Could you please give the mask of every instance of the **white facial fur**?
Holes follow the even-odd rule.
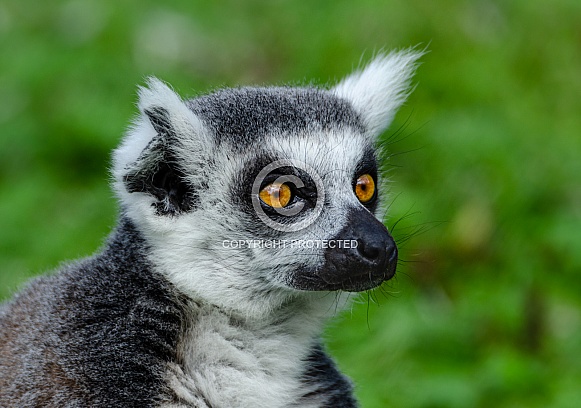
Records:
[[[323,180],[327,202],[323,212],[309,228],[281,235],[279,239],[325,240],[334,238],[344,223],[346,207],[361,205],[353,193],[352,180],[355,169],[365,150],[387,126],[407,96],[409,84],[419,53],[405,51],[377,57],[364,69],[346,78],[328,92],[350,102],[366,128],[362,132],[347,126],[337,126],[331,129],[308,129],[282,134],[274,132],[255,146],[255,150],[242,153],[229,141],[217,142],[209,125],[195,115],[171,89],[154,78],[139,93],[140,116],[115,154],[113,172],[115,187],[126,215],[135,223],[151,247],[151,260],[162,273],[181,290],[193,298],[225,309],[248,318],[262,319],[292,300],[329,303],[336,298],[319,293],[299,291],[289,287],[288,282],[296,267],[315,267],[322,262],[321,250],[288,248],[252,248],[236,249],[225,247],[224,242],[272,238],[261,233],[266,226],[251,227],[251,218],[232,202],[233,185],[246,170],[254,155],[265,153],[276,157],[302,161],[314,168]],[[129,192],[124,181],[125,175],[136,169],[136,163],[149,144],[154,143],[157,133],[144,112],[159,106],[167,111],[178,141],[172,148],[185,174],[186,182],[194,186],[205,185],[193,210],[174,215],[159,215],[153,205],[157,199],[146,192]]]

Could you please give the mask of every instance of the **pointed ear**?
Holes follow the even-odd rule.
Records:
[[[410,92],[410,81],[416,67],[418,58],[422,56],[424,52],[417,52],[413,50],[406,50],[385,55],[379,55],[363,69],[355,72],[344,79],[331,90],[337,95],[350,101],[362,118],[368,133],[374,137],[380,134],[391,122],[397,110],[403,103]]]
[[[114,152],[113,163],[113,172],[116,190],[126,205],[135,201],[134,193],[146,193],[158,215],[172,215],[192,209],[195,205],[197,194],[196,190],[201,181],[195,178],[203,173],[197,168],[204,160],[204,151],[207,147],[207,133],[203,124],[174,91],[161,81],[155,78],[149,78],[146,86],[139,89],[139,105],[140,115],[125,137],[120,147]]]

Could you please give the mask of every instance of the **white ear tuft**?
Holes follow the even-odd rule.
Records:
[[[187,174],[197,174],[203,159],[204,147],[208,145],[208,140],[205,127],[201,120],[188,108],[186,104],[168,85],[156,78],[150,76],[146,83],[147,87],[139,87],[138,93],[139,97],[138,106],[140,114],[125,136],[120,146],[114,151],[112,172],[114,177],[116,189],[125,202],[127,194],[127,183],[132,176],[152,179],[153,174],[148,174],[159,170],[161,161],[167,161],[170,166],[180,166],[180,171],[185,171],[185,166],[191,166],[194,170],[187,169]]]
[[[368,133],[373,136],[377,136],[381,132],[390,124],[397,110],[403,103],[410,92],[410,81],[417,65],[417,61],[424,53],[413,50],[396,51],[387,55],[383,54],[379,55],[363,69],[352,74],[344,79],[332,89],[335,94],[350,101],[361,116]]]
[[[179,111],[185,108],[181,99],[167,84],[155,77],[148,77],[146,81],[147,86],[145,87],[140,86],[138,90],[139,99],[138,106],[141,112],[142,112],[153,107],[162,107],[170,112],[175,111]]]
[[[148,77],[146,83],[147,87],[138,87],[138,107],[140,111],[140,115],[129,130],[121,144],[114,153],[114,174],[120,174],[130,165],[134,163],[154,138],[161,135],[156,131],[152,113],[158,114],[163,111],[166,122],[171,125],[171,131],[177,138],[182,144],[200,137],[204,127],[198,117],[191,111],[177,94],[164,82],[154,77]]]

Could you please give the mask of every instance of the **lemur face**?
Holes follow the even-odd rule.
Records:
[[[390,122],[397,108],[403,103],[418,54],[409,51],[378,57],[365,69],[352,75],[330,90],[311,88],[245,88],[225,90],[184,102],[163,83],[154,79],[140,93],[140,117],[115,155],[114,172],[116,186],[125,212],[141,230],[152,250],[152,260],[169,279],[185,291],[233,308],[243,299],[281,299],[281,294],[296,296],[305,291],[363,291],[377,286],[395,274],[398,248],[389,233],[376,216],[381,204],[382,181],[378,166],[377,136]]]

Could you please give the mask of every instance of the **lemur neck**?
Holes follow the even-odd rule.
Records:
[[[219,327],[233,327],[236,331],[249,331],[255,333],[262,333],[263,336],[283,334],[298,341],[308,342],[319,337],[327,320],[343,308],[341,296],[318,294],[313,293],[290,299],[279,307],[271,310],[268,314],[257,316],[253,314],[249,315],[223,308],[202,300],[189,299],[186,306],[186,313],[188,324],[194,326],[201,323],[206,329],[213,330],[208,324],[216,323]]]

